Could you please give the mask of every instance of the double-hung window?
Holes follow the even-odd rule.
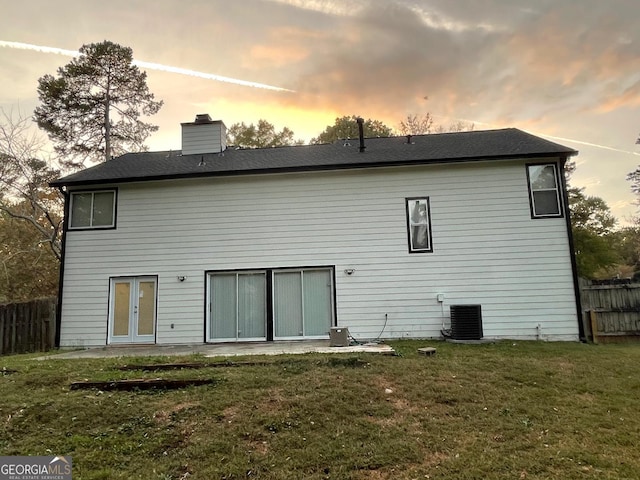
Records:
[[[101,190],[91,191],[71,192],[70,199],[71,203],[70,208],[71,213],[69,227],[71,229],[98,229],[115,228],[116,194],[116,189],[112,190]]]
[[[557,164],[552,163],[550,164],[543,164],[527,165],[527,175],[529,187],[531,214],[533,218],[562,217],[561,192],[559,184],[559,174]]]

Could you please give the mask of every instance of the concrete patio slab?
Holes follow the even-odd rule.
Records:
[[[396,355],[392,347],[383,343],[370,343],[353,345],[345,347],[331,347],[328,340],[315,341],[266,342],[254,343],[212,344],[177,345],[147,345],[98,347],[64,352],[39,358],[38,360],[61,359],[104,358],[154,356],[184,356],[198,354],[208,357],[222,357],[252,355],[270,355],[316,353],[330,353],[334,354],[347,353],[371,353],[391,355]]]

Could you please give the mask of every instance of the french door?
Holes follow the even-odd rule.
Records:
[[[206,337],[209,342],[258,341],[309,338],[326,338],[333,323],[333,271],[329,268],[301,268],[299,269],[286,269],[232,272],[213,272],[208,274],[207,300],[208,304],[207,332]]]
[[[117,344],[126,343],[154,343],[156,330],[156,309],[157,281],[155,277],[126,277],[121,278],[112,278],[110,288],[109,329],[109,343]]]

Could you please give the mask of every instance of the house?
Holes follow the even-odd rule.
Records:
[[[349,140],[329,144],[261,149],[238,149],[226,146],[224,123],[199,114],[194,122],[182,123],[182,150],[127,154],[51,183],[66,193],[64,251],[58,321],[59,346],[80,347],[143,343],[176,344],[328,338],[331,326],[346,327],[354,338],[437,338],[451,329],[451,312],[463,312],[458,321],[464,330],[467,321],[486,338],[577,340],[581,334],[576,277],[563,166],[574,150],[515,129]],[[473,306],[466,321],[465,306]]]

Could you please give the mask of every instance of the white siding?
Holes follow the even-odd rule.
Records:
[[[485,163],[176,181],[120,185],[118,193],[117,230],[69,231],[67,237],[63,305],[62,346],[106,344],[109,276],[158,275],[158,343],[195,343],[204,341],[205,307],[205,270],[310,266],[336,266],[337,324],[348,327],[355,338],[439,337],[443,321],[448,324],[450,304],[482,304],[484,337],[536,338],[538,323],[544,339],[577,340],[576,310],[565,218],[531,219],[524,160],[504,163]],[[404,197],[430,196],[434,253],[408,254]],[[446,296],[443,306],[436,301],[439,292]],[[356,270],[350,277],[343,272],[347,268]],[[188,278],[182,283],[176,278],[183,275]]]
[[[215,153],[222,152],[226,147],[226,129],[225,124],[219,121],[212,123],[182,125],[182,155],[196,154]]]

